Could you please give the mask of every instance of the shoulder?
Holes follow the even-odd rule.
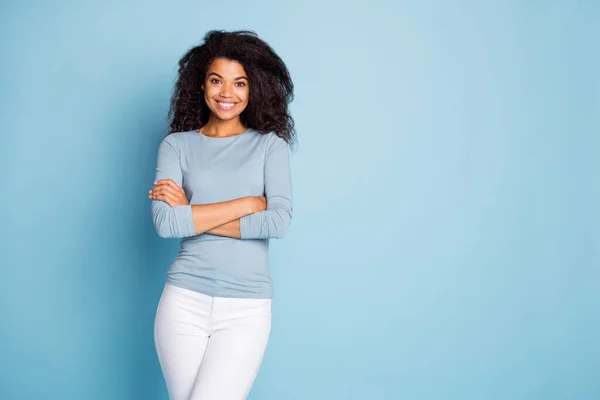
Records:
[[[171,146],[174,150],[179,151],[182,141],[185,141],[195,131],[182,131],[180,132],[172,132],[162,139],[160,146]]]
[[[265,143],[266,152],[269,153],[276,150],[285,148],[286,149],[289,147],[287,142],[276,134],[274,131],[272,131],[262,135]]]

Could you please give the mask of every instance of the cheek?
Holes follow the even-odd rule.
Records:
[[[249,97],[247,94],[243,101],[243,106],[245,110],[248,106],[249,102]]]
[[[242,99],[247,99],[249,95],[249,86],[237,86],[236,89],[236,95]]]
[[[211,83],[205,83],[205,91],[204,89],[205,96],[210,97],[212,97],[218,94],[220,90],[218,85]]]
[[[244,100],[243,101],[244,103],[248,103],[249,99],[249,91],[247,90],[240,94],[240,98]]]

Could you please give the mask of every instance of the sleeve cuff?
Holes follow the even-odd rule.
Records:
[[[173,207],[173,208],[180,233],[180,237],[188,237],[196,235],[191,205],[181,205]]]
[[[240,218],[240,237],[241,239],[245,239],[249,237],[248,232],[249,232],[250,226],[249,215],[243,216],[245,217]]]
[[[256,239],[261,238],[261,217],[264,211],[251,214],[245,216],[240,219],[240,239]]]

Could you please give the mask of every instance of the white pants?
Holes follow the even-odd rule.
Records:
[[[157,308],[154,330],[156,350],[171,400],[242,400],[246,398],[258,372],[269,337],[271,325],[271,299],[226,298],[210,296],[182,288],[166,283]]]

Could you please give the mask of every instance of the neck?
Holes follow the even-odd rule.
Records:
[[[247,127],[242,124],[239,117],[231,120],[221,120],[214,117],[212,114],[207,124],[200,128],[200,130],[204,135],[212,137],[226,137],[235,135],[240,134],[247,130]]]

